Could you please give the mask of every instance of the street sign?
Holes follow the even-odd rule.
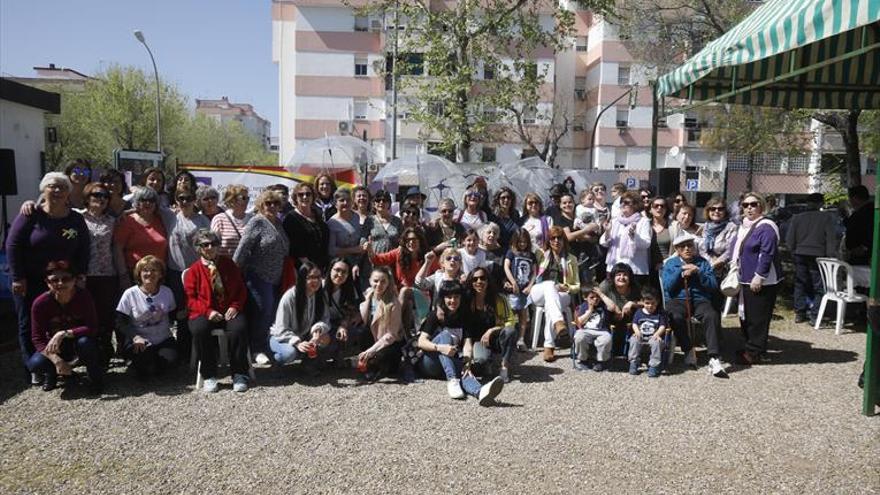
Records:
[[[636,178],[632,177],[627,177],[626,182],[627,189],[634,189],[638,187],[638,182]]]
[[[699,179],[687,179],[686,184],[686,191],[698,191],[699,187]]]

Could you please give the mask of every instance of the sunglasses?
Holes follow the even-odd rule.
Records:
[[[73,280],[73,277],[69,275],[65,275],[61,276],[51,276],[46,279],[47,283],[52,285],[59,284],[65,284]]]
[[[209,241],[200,243],[199,242],[199,246],[203,248],[214,247],[215,247],[219,246],[219,242],[215,241]]]
[[[449,262],[453,261],[458,262],[462,261],[461,260],[461,257],[456,255],[451,255],[453,256],[449,256],[445,257],[445,260]]]
[[[756,208],[760,206],[760,203],[756,201],[752,201],[754,202],[742,202],[741,204],[742,208]]]
[[[110,196],[109,193],[103,192],[94,192],[90,194],[90,197],[98,199],[102,199],[104,200],[109,199]]]
[[[718,206],[716,207],[712,207],[708,208],[708,211],[711,212],[725,212],[726,208],[722,206]]]
[[[195,198],[192,196],[178,196],[177,199],[178,202],[192,202]]]

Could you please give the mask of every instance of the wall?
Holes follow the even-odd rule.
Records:
[[[8,218],[11,223],[23,201],[36,198],[38,194],[38,186],[41,178],[40,155],[45,145],[44,114],[42,110],[0,99],[0,148],[9,148],[15,151],[17,185],[19,195],[7,197],[8,213]]]

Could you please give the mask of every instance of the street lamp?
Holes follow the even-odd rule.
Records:
[[[160,84],[157,67],[154,57],[150,49],[145,40],[143,33],[139,30],[135,30],[133,33],[135,37],[146,49],[150,57],[154,69],[154,73],[156,84],[156,130],[157,150],[160,154],[162,152],[161,141],[161,123],[160,102],[161,104],[160,95]]]

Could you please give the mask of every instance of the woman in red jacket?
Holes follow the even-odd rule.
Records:
[[[216,233],[208,229],[201,229],[196,233],[194,243],[200,258],[187,269],[184,278],[184,286],[189,314],[189,326],[195,346],[196,355],[201,361],[200,374],[204,380],[204,392],[215,392],[219,389],[216,377],[217,361],[217,351],[211,332],[217,327],[225,330],[229,345],[229,356],[234,392],[244,392],[248,389],[247,332],[247,322],[243,312],[246,300],[246,290],[240,269],[229,257],[217,255],[220,239]]]

